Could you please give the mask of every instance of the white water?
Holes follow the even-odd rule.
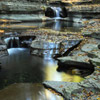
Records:
[[[10,44],[10,48],[13,48],[14,46],[14,38],[18,48],[20,45],[19,41],[19,37],[8,37],[10,38],[5,38],[4,40],[7,45],[9,41],[11,41]]]
[[[59,7],[50,7],[54,10],[55,14],[55,19],[60,19],[61,17],[60,16],[61,8]]]
[[[60,7],[51,7],[55,13],[54,21],[55,19],[54,23],[55,22],[53,26],[53,29],[56,30],[60,30],[61,26],[59,18],[60,19],[61,19],[60,15],[61,9]]]

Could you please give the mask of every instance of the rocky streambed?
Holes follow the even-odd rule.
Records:
[[[2,57],[8,55],[7,48],[7,47],[4,41],[0,40],[0,57]]]
[[[33,43],[30,45],[31,49],[31,54],[37,55],[39,56],[43,56],[45,53],[45,55],[49,55],[50,53],[50,51],[54,58],[54,55],[58,55],[57,54],[62,56],[67,50],[71,46],[79,43],[79,41],[80,41],[84,38],[82,37],[81,37],[79,32],[62,32],[56,31],[49,29],[37,29],[39,30],[35,29],[37,30],[31,30],[27,32],[26,33],[26,34],[30,33],[31,34],[32,32],[32,35],[36,36],[35,40],[31,42]],[[69,44],[71,45],[66,45]]]
[[[58,43],[60,46],[59,50],[62,55],[60,56],[63,56],[63,54],[68,56],[57,58],[59,67],[66,67],[73,66],[77,68],[81,68],[92,69],[93,73],[89,76],[85,78],[85,80],[79,83],[69,82],[54,82],[47,81],[43,83],[45,87],[49,88],[60,94],[65,98],[68,100],[99,100],[100,96],[100,84],[99,86],[100,80],[99,74],[100,76],[100,18],[98,19],[97,19],[86,21],[84,23],[84,27],[81,32],[59,32],[46,29],[27,30],[29,31],[27,32],[26,33],[27,36],[28,32],[30,36],[36,36],[35,41],[33,41],[31,45],[32,53],[34,54],[33,48],[34,49],[51,49],[49,44],[51,43],[56,44]],[[9,16],[8,14],[6,14],[1,16],[0,18],[5,19],[11,19],[15,20],[15,22],[19,23],[22,21],[33,21],[37,19],[39,21],[46,20],[49,18],[45,17],[44,16],[44,7],[43,9],[39,6],[34,5],[34,6],[30,4],[30,7],[26,4],[22,6],[22,5],[17,4],[13,5],[13,3],[1,3],[0,5],[1,5],[0,9],[3,14],[7,12],[8,13],[10,12]],[[66,8],[69,12],[71,15],[71,12],[87,13],[89,15],[90,13],[99,15],[100,9],[100,5],[98,4],[95,5],[80,5],[82,6],[75,5],[67,7]],[[65,51],[64,50],[67,43],[66,40],[77,40],[81,42],[73,48],[68,47],[68,52],[64,54]],[[9,24],[6,28],[6,25],[5,25],[0,28],[7,29],[19,28],[27,28],[32,29],[37,27],[32,26],[12,25]],[[7,52],[7,48],[3,41],[1,41],[0,44],[0,56],[2,56],[8,54]],[[19,20],[16,14],[18,11],[20,15]],[[46,41],[46,47],[44,47],[44,41]],[[55,46],[54,48],[58,49],[59,48]],[[91,16],[90,14],[89,18]],[[44,52],[47,53],[47,52],[48,51]],[[13,13],[15,14],[10,14]],[[38,46],[39,48],[36,47]],[[37,52],[36,50],[35,53]],[[2,9],[3,7],[3,11]]]
[[[99,28],[99,19],[95,19],[87,22],[86,21],[84,26],[85,26],[82,30],[82,36],[84,36],[84,40],[81,42],[79,46],[72,51],[65,57],[56,58],[58,59],[58,66],[63,67],[68,67],[73,66],[77,68],[78,67],[84,67],[88,69],[89,68],[93,70],[93,73],[89,76],[85,77],[85,79],[81,82],[77,83],[71,82],[54,82],[47,81],[43,83],[46,88],[49,88],[56,92],[60,94],[65,98],[68,100],[99,100],[100,96],[100,79],[99,74],[100,76],[100,41],[99,36],[100,32]],[[94,35],[95,33],[95,37]]]

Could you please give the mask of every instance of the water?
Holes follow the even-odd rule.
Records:
[[[60,16],[61,8],[59,7],[50,7],[54,10],[55,14],[55,19],[60,19],[61,17]]]
[[[42,93],[42,95],[43,93],[44,95],[45,91],[42,86],[41,87],[40,89],[38,85],[41,85],[41,83],[46,80],[53,81],[73,81],[78,80],[75,82],[78,82],[82,80],[82,78],[76,75],[74,75],[74,78],[72,75],[64,73],[65,72],[61,72],[61,73],[56,71],[57,67],[57,62],[55,60],[51,59],[45,59],[35,56],[31,56],[30,54],[30,50],[26,48],[10,48],[9,50],[8,48],[9,56],[5,57],[1,59],[0,60],[2,64],[2,70],[0,72],[0,87],[1,89],[6,87],[7,86],[8,86],[15,83],[30,83],[34,84],[35,88],[34,93],[37,91],[37,93]],[[61,99],[59,96],[60,99],[56,99],[59,98],[57,97],[53,94],[51,92],[51,96],[48,98],[55,98],[51,100],[61,100]],[[47,93],[47,95],[49,91],[46,92]],[[33,100],[35,99],[31,99],[29,100]],[[52,99],[48,99],[46,100],[50,100]],[[8,90],[9,92],[9,87]],[[39,100],[41,99],[36,99]],[[38,91],[36,90],[38,89]]]
[[[80,75],[80,73],[78,69],[77,73],[73,73],[73,70],[71,69],[67,69],[58,72],[57,70],[58,68],[57,63],[58,62],[53,59],[47,59],[35,56],[30,55],[30,49],[26,48],[12,48],[8,49],[9,56],[0,59],[0,60],[2,64],[2,68],[0,72],[0,89],[6,88],[7,86],[7,89],[1,90],[0,97],[3,99],[1,100],[6,100],[6,99],[8,95],[8,98],[7,100],[14,100],[9,97],[15,98],[13,99],[16,100],[17,100],[17,98],[20,94],[19,100],[28,100],[29,94],[30,95],[30,99],[29,100],[62,100],[64,99],[60,97],[53,94],[47,90],[44,89],[41,83],[44,81],[48,80],[49,81],[58,81],[75,82],[79,82],[83,80],[83,79]],[[8,93],[10,92],[13,95],[9,95]],[[5,98],[5,93],[7,93],[7,96]],[[27,99],[24,99],[24,95],[26,97]],[[33,95],[34,97],[36,99],[33,99]],[[16,91],[14,90],[12,89],[16,89]],[[11,92],[12,90],[13,92],[13,93]],[[1,96],[2,93],[3,96]],[[18,92],[17,94],[15,93]],[[43,98],[45,99],[40,99]],[[6,92],[3,92],[4,91]],[[25,93],[22,93],[23,92]]]
[[[44,24],[43,28],[54,29],[52,30],[61,31],[66,31],[75,32],[79,32],[81,27],[82,27],[82,24],[80,23],[69,22],[65,20],[55,19],[54,21],[46,22],[44,22],[43,26]]]
[[[8,48],[9,56],[5,57],[1,59],[0,58],[2,65],[2,69],[0,73],[0,82],[4,84],[1,84],[0,86],[2,89],[2,85],[5,86],[9,84],[17,83],[21,82],[25,82],[40,83],[46,80],[64,81],[68,81],[67,80],[63,80],[62,78],[62,74],[56,71],[57,67],[57,62],[55,60],[51,59],[45,59],[35,56],[31,56],[30,54],[30,50],[26,48],[10,48],[9,50]],[[5,83],[5,84],[3,83],[4,81]],[[38,73],[40,74],[37,74]]]
[[[18,84],[14,84],[5,89],[0,91],[0,99],[3,100],[62,100],[64,99],[58,96],[56,96],[49,91],[43,88],[43,86],[38,84],[33,84],[25,83],[27,84],[21,83],[16,83]],[[5,95],[6,93],[6,97]]]
[[[54,18],[53,20],[46,22],[32,22],[34,21],[30,22],[24,22],[17,24],[16,25],[18,25],[19,28],[19,26],[24,27],[22,29],[18,28],[20,29],[16,29],[16,27],[12,29],[6,30],[9,31],[10,30],[16,32],[16,31],[19,32],[24,31],[28,29],[34,29],[30,27],[36,26],[38,28],[47,28],[52,29],[58,31],[62,31],[63,30],[64,32],[65,29],[71,31],[75,31],[73,32],[79,31],[82,26],[82,24],[81,23],[69,22],[65,20],[57,19]],[[5,23],[5,27],[10,25],[6,24]],[[25,26],[29,26],[29,28],[26,27],[25,29]],[[15,24],[9,24],[11,25],[15,25]]]
[[[5,43],[6,43],[8,48],[19,47],[20,47],[19,38],[20,37],[10,37],[5,39],[4,38]]]

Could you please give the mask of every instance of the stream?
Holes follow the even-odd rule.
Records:
[[[18,100],[63,100],[63,98],[59,96],[55,95],[49,91],[43,88],[45,87],[42,86],[42,82],[47,80],[50,81],[56,81],[75,82],[79,82],[83,80],[84,79],[83,74],[87,74],[91,72],[92,71],[88,71],[77,69],[72,68],[60,71],[57,71],[58,65],[57,66],[57,61],[52,58],[48,58],[46,59],[41,57],[30,55],[30,50],[29,48],[19,47],[17,46],[16,48],[11,45],[8,50],[9,55],[0,59],[1,65],[2,63],[2,68],[0,71],[0,100],[4,100],[3,98],[7,98],[6,100],[10,100],[9,93],[12,93],[12,96],[13,100],[17,100],[17,97],[19,97],[19,99]],[[46,28],[50,28],[54,30],[61,31],[75,31],[75,32],[80,30],[80,27],[82,27],[80,23],[76,23],[58,20],[47,22],[36,23],[32,22],[24,23],[24,22],[19,24],[22,25],[30,25],[30,26],[34,25],[40,27]],[[76,43],[72,43],[74,44],[67,44],[71,46]],[[56,13],[57,17],[59,17],[58,13]],[[5,93],[7,94],[6,97],[5,97]],[[24,87],[20,89],[19,89],[20,87]],[[11,91],[15,91],[14,93]],[[27,84],[29,85],[24,85]],[[34,86],[31,85],[33,84]],[[16,90],[13,89],[15,88]],[[25,92],[24,94],[22,93]],[[57,12],[57,10],[55,11]],[[13,34],[13,31],[12,32]],[[17,87],[19,88],[16,88]],[[7,92],[4,92],[5,91]],[[19,93],[16,93],[17,92]]]

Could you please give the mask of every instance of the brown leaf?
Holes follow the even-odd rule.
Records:
[[[60,85],[59,88],[62,88],[63,86],[64,85]]]

